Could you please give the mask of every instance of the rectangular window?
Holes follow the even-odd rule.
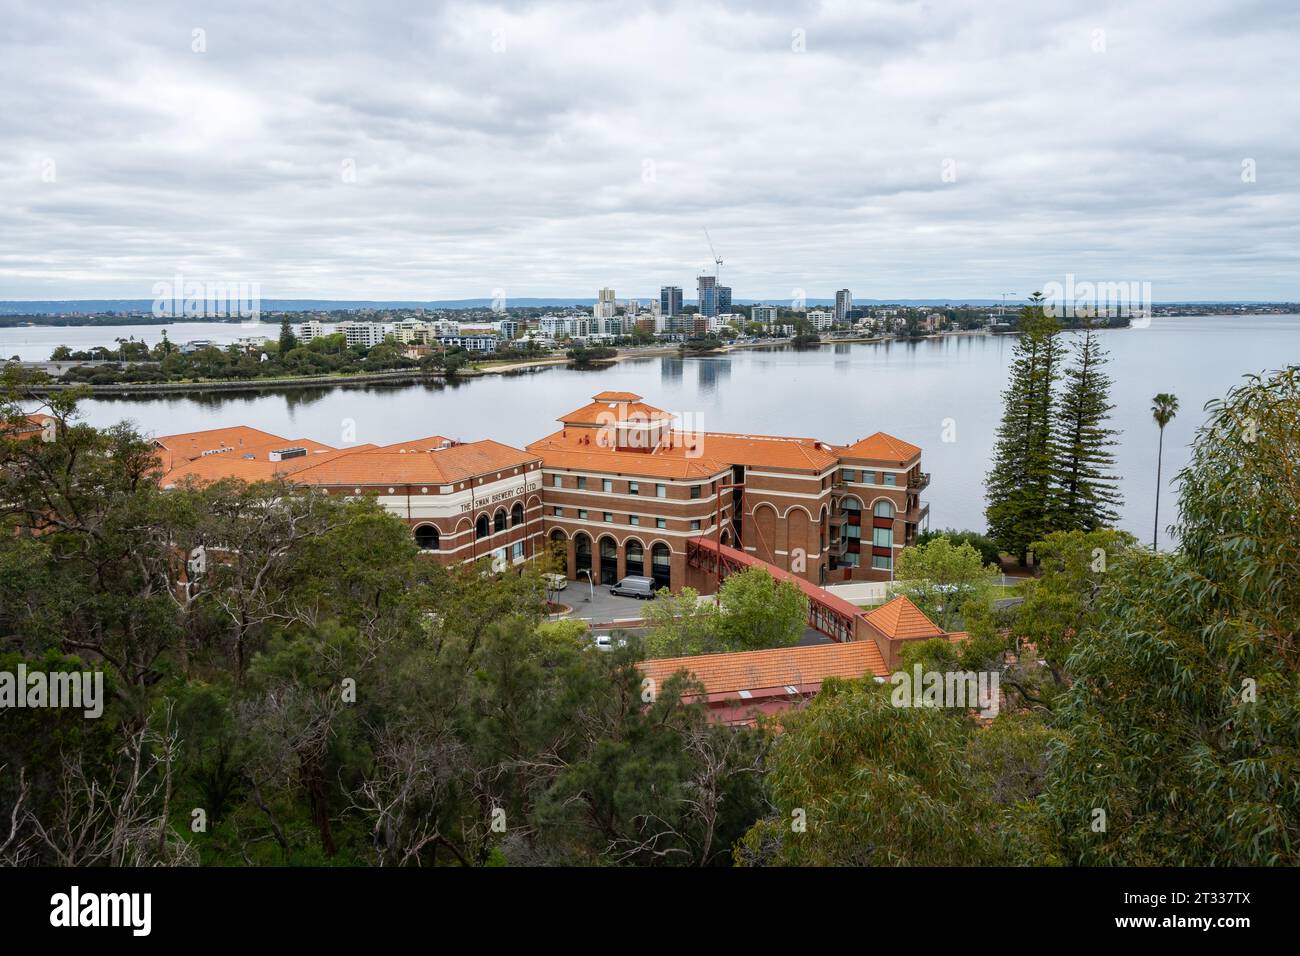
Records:
[[[656,484],[655,489],[656,497],[661,498],[666,498],[666,485],[662,484]]]
[[[629,515],[628,521],[630,525],[639,525],[639,516],[635,515]]]
[[[582,520],[587,519],[588,513],[586,509],[578,509],[578,518]]]
[[[896,476],[892,473],[883,473],[883,484],[885,485],[892,486],[896,484]]]
[[[860,539],[861,533],[861,526],[845,524],[842,528],[843,536],[847,539]]]
[[[613,519],[612,513],[608,512],[603,512],[603,521],[606,523],[612,523]]]
[[[690,524],[690,529],[693,531],[697,531],[701,529],[701,524],[700,520],[692,520]]]
[[[586,478],[579,476],[576,480],[576,487],[579,489],[586,489]]]
[[[515,542],[512,546],[512,558],[515,560],[520,560],[523,556],[523,542]]]
[[[666,519],[662,518],[656,518],[656,528],[661,529],[666,529],[667,525],[666,523]]]
[[[612,480],[608,479],[602,479],[602,491],[607,493],[613,491],[613,485]]]
[[[630,481],[628,484],[628,490],[629,494],[634,495],[639,495],[639,483],[635,481]]]
[[[563,488],[563,483],[562,476],[558,474],[553,476],[553,487],[559,488]]]
[[[857,480],[856,471],[853,469],[843,469],[843,480],[847,482],[856,482]]]
[[[561,507],[553,507],[553,516],[558,517],[563,517],[564,513],[564,509]]]
[[[699,499],[701,496],[702,487],[699,485],[692,485],[690,492],[690,499]]]
[[[892,565],[892,558],[885,556],[873,556],[872,563],[872,568],[883,570],[889,570]]]
[[[891,547],[893,540],[892,528],[873,528],[873,545],[876,547]]]

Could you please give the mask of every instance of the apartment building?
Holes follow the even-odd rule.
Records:
[[[646,574],[662,586],[679,587],[686,572],[686,541],[704,534],[812,582],[889,579],[897,551],[913,541],[928,511],[918,500],[927,478],[920,471],[920,448],[880,432],[843,447],[809,438],[682,430],[669,412],[644,403],[638,394],[611,391],[596,394],[590,403],[558,419],[562,429],[526,447],[543,459],[545,526],[553,547],[566,557],[566,570],[574,579],[590,573],[597,582],[611,583],[626,574]]]
[[[254,481],[277,477],[345,496],[376,495],[384,506],[408,524],[419,547],[444,564],[490,558],[504,563],[526,560],[550,549],[569,578],[608,585],[631,573],[652,577],[658,585],[675,589],[686,583],[688,542],[704,537],[818,585],[833,581],[889,579],[898,550],[912,543],[929,510],[918,497],[927,484],[918,447],[880,432],[843,446],[817,439],[697,430],[631,392],[605,391],[558,419],[559,429],[519,450],[490,440],[462,443],[438,436],[384,446],[331,447],[308,439],[287,439],[245,426],[157,438],[156,443],[164,468],[163,487],[233,477]]]
[[[280,478],[331,494],[352,497],[374,495],[385,508],[407,524],[417,545],[446,565],[488,558],[500,568],[536,557],[543,544],[540,458],[491,440],[463,443],[439,435],[382,446],[367,444],[337,449],[306,438],[288,439],[245,426],[158,437],[154,442],[165,469],[160,484],[168,489],[189,481],[203,483],[231,477],[253,482]]]
[[[344,334],[347,345],[369,348],[382,343],[389,329],[382,323],[357,321],[344,321],[337,324],[334,331]]]

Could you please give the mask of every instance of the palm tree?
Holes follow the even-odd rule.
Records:
[[[1160,430],[1158,448],[1157,477],[1157,486],[1155,506],[1155,526],[1153,532],[1153,551],[1157,550],[1158,532],[1159,524],[1158,520],[1159,500],[1161,485],[1161,474],[1163,439],[1163,431],[1165,427],[1176,415],[1179,405],[1177,397],[1169,393],[1159,393],[1153,398],[1152,411],[1153,417]]]

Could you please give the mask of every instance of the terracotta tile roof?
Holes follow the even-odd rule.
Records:
[[[707,457],[689,457],[685,454],[665,454],[618,450],[599,446],[593,441],[589,444],[580,444],[576,436],[563,437],[563,433],[557,433],[527,446],[527,450],[542,457],[545,467],[620,475],[686,479],[692,478],[709,479],[728,473],[730,464]]]
[[[357,486],[375,487],[389,485],[450,483],[483,474],[524,465],[536,460],[539,456],[490,440],[452,445],[440,451],[414,452],[395,451],[390,448],[375,448],[359,451],[314,465],[296,474],[295,480],[314,485]]]
[[[904,639],[922,637],[942,637],[946,634],[905,596],[900,595],[884,605],[866,614],[865,618],[868,623],[890,639]]]
[[[179,463],[181,459],[194,460],[206,453],[231,448],[227,455],[241,450],[246,446],[250,447],[288,441],[273,434],[243,425],[156,437],[154,442],[170,454],[164,457],[164,464]]]
[[[639,401],[620,401],[595,401],[558,419],[561,423],[579,425],[601,425],[630,420],[637,422],[670,421],[672,417],[671,413]]]
[[[778,436],[767,436],[714,432],[707,432],[695,437],[703,443],[703,450],[706,455],[729,463],[778,468],[823,471],[836,465],[838,458],[831,446],[815,439]]]
[[[911,461],[921,453],[921,448],[883,432],[877,432],[850,445],[836,449],[841,456],[866,459],[903,465]]]
[[[826,644],[743,652],[648,660],[638,665],[644,675],[655,680],[660,686],[679,671],[686,670],[702,683],[708,695],[821,683],[827,677],[858,678],[865,676],[887,676],[888,672],[875,641],[860,641],[843,644]]]
[[[635,402],[640,400],[642,396],[631,392],[605,391],[593,396],[593,401],[598,402]]]
[[[404,451],[408,453],[417,452],[425,452],[455,444],[454,440],[440,435],[433,435],[424,438],[408,440],[378,447],[382,450],[389,451]]]
[[[339,449],[334,449],[311,442],[318,447],[310,448],[307,455],[277,462],[271,461],[264,452],[251,459],[234,452],[203,457],[192,461],[184,461],[166,472],[160,482],[163,488],[173,487],[188,479],[201,484],[205,484],[227,478],[235,478],[248,482],[264,481],[279,477],[291,477],[302,471],[329,460],[374,447],[370,445]],[[303,446],[304,442],[291,442],[287,445],[277,443],[273,448]]]

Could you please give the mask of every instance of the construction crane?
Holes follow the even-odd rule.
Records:
[[[707,228],[705,228],[706,240],[708,241],[715,266],[715,282],[720,286],[720,273],[723,262],[723,259],[717,255],[708,232]]]

